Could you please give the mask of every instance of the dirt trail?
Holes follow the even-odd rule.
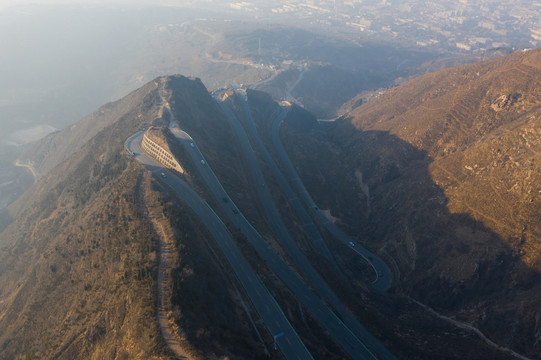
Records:
[[[177,255],[174,244],[173,230],[165,218],[157,200],[157,196],[151,193],[150,186],[150,180],[151,176],[148,172],[144,177],[141,186],[141,204],[145,208],[148,220],[151,222],[154,230],[158,237],[159,252],[158,259],[159,263],[157,285],[157,318],[161,333],[167,345],[177,359],[197,360],[199,359],[190,348],[187,344],[187,340],[181,336],[179,329],[172,319],[170,319],[171,311],[170,295],[168,285],[168,271],[177,261]]]
[[[442,319],[462,329],[468,330],[478,335],[484,342],[493,347],[501,351],[505,351],[514,357],[518,359],[525,360],[533,360],[517,353],[511,349],[499,345],[495,343],[487,337],[478,329],[470,324],[457,321],[453,319],[446,316],[440,314],[431,308],[424,304],[412,299],[416,303],[429,312]]]

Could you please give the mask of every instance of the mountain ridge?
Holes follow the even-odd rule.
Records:
[[[541,128],[539,121],[541,114],[541,48],[421,76],[395,88],[350,112],[334,124],[323,123],[306,136],[290,127],[282,129],[289,152],[301,170],[301,176],[321,208],[330,208],[332,216],[392,265],[400,281],[397,291],[425,303],[445,314],[473,325],[498,344],[504,344],[527,356],[537,357],[541,351],[535,339],[540,332],[538,304],[539,294],[541,233],[539,217],[541,210],[540,188],[541,178]],[[523,304],[514,313],[515,303]]]
[[[21,355],[64,359],[81,358],[119,358],[159,359],[170,358],[170,353],[162,338],[155,317],[155,289],[158,270],[158,228],[172,229],[175,236],[175,250],[181,260],[168,269],[169,277],[165,289],[170,301],[166,313],[182,343],[187,345],[187,352],[198,358],[214,359],[222,356],[263,357],[264,351],[254,333],[261,325],[252,323],[245,317],[254,311],[242,303],[242,297],[223,262],[210,244],[207,230],[188,208],[150,177],[125,149],[124,142],[129,136],[151,126],[165,126],[176,116],[193,134],[206,153],[207,161],[216,165],[216,172],[230,179],[226,185],[245,195],[247,188],[242,179],[242,165],[237,161],[220,161],[222,155],[236,157],[227,125],[220,121],[223,114],[199,79],[177,75],[158,78],[125,98],[106,106],[114,116],[103,115],[103,109],[74,127],[92,126],[93,117],[98,117],[103,128],[94,134],[74,133],[72,128],[52,136],[35,147],[60,152],[52,159],[44,159],[42,168],[47,170],[33,187],[9,207],[14,220],[0,235],[0,347],[3,355],[15,357]],[[162,208],[158,223],[150,223],[145,209],[157,204]],[[170,149],[184,160],[178,143]],[[194,184],[195,190],[204,195],[206,190],[202,184]],[[88,136],[89,140],[81,145],[79,136]],[[239,202],[251,205],[252,199],[246,198]],[[46,328],[47,318],[52,321]]]
[[[363,107],[357,108],[351,115],[353,125],[358,129],[388,131],[424,151],[435,160],[431,165],[431,170],[436,182],[447,190],[453,212],[468,212],[467,205],[461,205],[453,199],[461,195],[456,191],[451,195],[449,188],[484,177],[486,182],[490,178],[497,182],[494,186],[510,190],[513,180],[497,169],[504,166],[509,174],[517,174],[522,163],[532,167],[520,185],[529,196],[523,200],[504,193],[492,197],[503,207],[508,203],[521,202],[526,208],[514,208],[514,213],[528,212],[524,216],[524,224],[512,223],[513,215],[495,216],[490,210],[480,206],[480,200],[470,213],[477,219],[482,219],[483,215],[474,215],[475,211],[485,215],[484,223],[504,237],[519,236],[525,226],[525,234],[539,238],[541,230],[533,221],[535,213],[541,210],[534,179],[539,177],[538,158],[540,132],[539,117],[541,106],[541,49],[536,49],[480,63],[452,69],[415,79],[400,89],[400,93],[395,89]],[[400,107],[406,95],[412,99],[409,110]],[[444,105],[451,100],[449,111]],[[489,204],[491,199],[485,197],[485,203]],[[385,110],[379,105],[386,102]],[[463,171],[458,170],[458,164],[462,165]],[[430,119],[442,119],[437,122]],[[491,194],[497,192],[492,188]]]
[[[233,283],[225,277],[228,271],[207,241],[207,232],[189,210],[157,183],[125,152],[123,140],[151,125],[166,126],[175,119],[193,138],[214,171],[240,210],[279,253],[283,252],[262,212],[256,183],[248,178],[237,140],[219,107],[199,79],[173,76],[157,79],[65,132],[53,135],[36,146],[35,164],[43,173],[38,183],[10,208],[15,219],[0,235],[0,344],[3,353],[43,357],[167,358],[169,353],[160,336],[155,317],[154,293],[157,270],[157,235],[145,215],[143,200],[162,208],[167,227],[175,234],[179,261],[170,284],[172,318],[198,354],[205,357],[244,356],[246,349],[259,349],[260,341],[270,343],[268,333],[257,341],[243,311]],[[475,325],[494,340],[531,357],[539,353],[535,342],[539,274],[524,261],[526,254],[532,254],[524,244],[536,244],[535,225],[522,230],[525,239],[514,242],[466,212],[453,212],[453,186],[464,184],[474,188],[463,174],[473,171],[459,166],[462,177],[450,186],[434,177],[435,162],[448,160],[443,169],[455,172],[456,157],[478,143],[463,130],[449,127],[438,143],[435,124],[426,116],[415,124],[414,105],[422,106],[429,100],[416,99],[409,108],[403,103],[415,81],[428,83],[417,93],[428,93],[436,101],[461,87],[439,78],[476,79],[484,63],[418,78],[357,109],[334,124],[317,125],[311,114],[292,106],[281,130],[281,137],[314,199],[344,230],[381,257],[391,267],[396,284],[387,295],[374,291],[365,281],[364,269],[346,248],[332,249],[352,282],[320,267],[336,289],[342,289],[350,308],[393,352],[414,359],[429,359],[445,351],[451,357],[506,357],[477,338],[440,320],[408,299],[413,297],[446,314]],[[238,229],[230,228],[233,237],[303,337],[313,353],[339,358],[342,352],[319,328],[250,247]],[[508,89],[504,97],[493,95],[484,106],[499,115],[492,129],[480,129],[478,136],[490,134],[500,124],[519,123],[518,129],[531,128],[529,142],[535,149],[537,92],[514,96],[525,91]],[[268,130],[262,141],[269,143],[269,121],[280,107],[264,94],[247,92],[257,128]],[[219,209],[191,165],[182,163],[193,187],[212,207]],[[495,69],[540,55],[535,51],[489,62],[486,77]],[[246,123],[239,100],[232,96],[227,105]],[[287,205],[283,209],[288,226],[295,228],[295,218]],[[521,144],[503,142],[509,146],[500,150],[512,157]],[[498,327],[500,317],[513,324],[513,330],[505,333]],[[187,158],[182,147],[169,146],[183,163]],[[516,300],[521,300],[520,320],[510,310]],[[533,156],[531,179],[537,179],[538,164]],[[410,133],[399,126],[409,123],[419,129]],[[308,244],[299,225],[293,233]],[[236,330],[220,335],[234,321]],[[411,122],[399,116],[411,110]],[[276,182],[270,181],[267,186],[276,194]],[[460,112],[456,105],[446,121]],[[58,156],[47,159],[47,153],[56,151]],[[329,245],[339,246],[326,234]],[[478,144],[488,144],[500,134]],[[96,129],[83,131],[97,122]],[[58,299],[69,305],[62,309]],[[509,130],[501,138],[515,134]]]

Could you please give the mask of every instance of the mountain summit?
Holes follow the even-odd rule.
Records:
[[[125,151],[124,142],[129,136],[152,125],[163,125],[167,120],[163,112],[164,93],[172,83],[182,95],[214,102],[200,81],[177,76],[157,79],[122,99],[104,106],[88,117],[66,129],[42,140],[24,155],[24,161],[32,165],[40,175],[40,180],[9,208],[14,221],[0,234],[0,351],[2,359],[19,357],[67,359],[108,358],[159,359],[170,358],[155,317],[155,283],[157,271],[158,236],[153,224],[161,224],[160,228],[172,237],[175,227],[165,225],[164,211],[156,213],[156,207],[170,201],[162,196],[163,189],[152,187],[149,176],[137,162]],[[193,256],[195,270],[205,266],[219,274],[219,270],[207,264],[209,254]],[[220,282],[220,275],[212,275],[206,281]],[[182,250],[196,252],[191,245],[185,242]],[[196,285],[191,283],[180,288],[191,292]],[[220,291],[215,291],[217,301],[231,301],[220,297]],[[183,226],[184,233],[194,231],[193,226]],[[198,232],[190,237],[197,243],[201,236]],[[185,110],[185,117],[195,116]]]
[[[209,93],[200,80],[176,75],[158,78],[118,101],[106,105],[77,124],[45,138],[24,154],[21,161],[35,169],[39,181],[9,208],[13,220],[0,234],[0,355],[5,358],[104,359],[322,358],[333,359],[364,357],[423,359],[439,358],[505,359],[518,354],[539,358],[541,279],[541,154],[541,48],[423,76],[392,89],[334,122],[319,122],[308,111],[254,90],[230,89]]]

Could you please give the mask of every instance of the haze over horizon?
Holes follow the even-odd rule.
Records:
[[[419,0],[182,0],[43,0],[0,1],[0,358],[109,359],[166,360],[174,356],[190,360],[231,358],[432,360],[436,358],[484,360],[530,359],[541,357],[541,47],[541,3],[536,0],[423,1]]]
[[[454,12],[452,2],[442,1],[431,7],[423,7],[422,2],[412,1],[405,4],[316,0],[308,4],[294,0],[237,2],[217,0],[200,1],[98,0],[79,1],[49,0],[42,1],[24,0],[19,1],[1,0],[0,9],[0,164],[6,170],[4,182],[12,184],[15,174],[11,164],[22,148],[12,146],[33,142],[53,131],[64,128],[89,114],[101,105],[118,99],[157,76],[177,74],[199,76],[211,91],[229,84],[254,83],[266,76],[262,70],[258,76],[241,69],[244,56],[249,55],[253,64],[264,59],[245,53],[236,55],[235,74],[217,69],[219,60],[225,67],[228,58],[218,59],[220,53],[229,54],[239,50],[226,37],[244,37],[243,31],[289,27],[310,31],[349,42],[353,47],[374,42],[392,47],[424,52],[436,57],[455,57],[487,51],[497,46],[520,47],[541,37],[541,22],[534,20],[541,9],[535,2],[520,1],[508,17],[505,2],[483,1],[459,3]],[[272,52],[262,65],[272,73],[277,58],[287,62],[292,58],[310,60],[310,54],[295,54],[295,47],[280,49],[271,37],[262,42],[264,50]],[[0,198],[11,192],[8,202],[22,189],[0,188]],[[344,62],[351,62],[353,55],[343,56]],[[280,92],[267,88],[275,96],[281,97]],[[216,52],[209,58],[208,51],[214,48]],[[312,110],[317,111],[318,103],[314,101]],[[226,41],[215,43],[224,36]],[[418,11],[425,13],[418,19]],[[238,77],[243,72],[249,76]],[[318,63],[328,64],[327,59]]]
[[[7,119],[13,127],[13,122],[40,123],[51,121],[48,125],[61,128],[79,119],[106,101],[115,100],[149,80],[149,76],[165,75],[189,70],[185,75],[204,76],[195,69],[183,68],[180,64],[167,66],[168,45],[163,41],[157,47],[151,44],[156,38],[149,38],[148,27],[160,24],[176,24],[199,18],[206,13],[211,16],[281,24],[302,27],[306,24],[315,28],[329,29],[357,42],[381,36],[397,45],[415,46],[433,51],[464,52],[482,47],[491,48],[490,41],[496,46],[523,46],[541,30],[541,23],[532,21],[541,9],[531,0],[530,18],[513,25],[512,20],[505,18],[497,2],[484,1],[461,3],[453,13],[448,1],[434,2],[442,8],[425,8],[427,25],[420,24],[418,19],[406,19],[415,15],[412,9],[418,3],[412,0],[407,7],[395,4],[367,7],[373,11],[365,16],[360,13],[364,2],[342,2],[318,1],[309,8],[299,5],[297,1],[246,2],[240,3],[229,1],[127,1],[123,0],[109,1],[100,0],[74,1],[55,0],[35,1],[30,0],[14,1],[0,1],[0,22],[2,53],[0,60],[0,75],[4,81],[0,85],[0,135],[8,133]],[[425,27],[448,13],[450,20],[445,33],[455,28],[466,35],[464,39],[457,38],[453,44],[444,46],[438,38],[440,30],[416,30],[416,26]],[[524,40],[516,39],[517,44],[489,38],[507,33],[523,33]],[[378,11],[405,17],[394,24],[378,19]],[[166,39],[177,43],[172,51],[183,52],[188,44],[182,44],[182,33]],[[169,13],[158,9],[176,7],[194,8],[194,14],[183,14],[174,10]],[[156,68],[157,61],[166,61],[165,66],[151,74],[143,75],[144,81],[133,82],[135,78],[149,72],[150,67]],[[472,11],[478,5],[483,11],[482,17],[476,20]],[[334,7],[344,18],[340,20],[327,12]],[[39,111],[29,111],[38,101],[43,108]],[[42,111],[52,102],[54,114]],[[520,9],[527,7],[528,1],[521,1]],[[149,9],[148,13],[137,11],[142,6]],[[521,9],[515,16],[526,16]],[[66,98],[65,102],[58,101],[58,97]],[[69,98],[77,93],[78,99]],[[20,105],[26,108],[20,111]]]

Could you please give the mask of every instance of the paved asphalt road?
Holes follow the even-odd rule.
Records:
[[[250,144],[250,140],[240,122],[227,106],[223,103],[219,102],[235,132],[239,140],[258,190],[269,220],[273,226],[282,243],[287,243],[286,250],[295,262],[310,284],[319,294],[326,301],[336,310],[350,330],[363,342],[385,359],[391,359],[395,358],[381,342],[373,336],[358,322],[353,314],[342,304],[337,296],[317,272],[298,248],[288,232],[286,227],[282,220],[263,178],[255,152]],[[273,159],[259,136],[250,112],[249,106],[243,93],[238,94],[242,103],[244,118],[249,133],[259,152],[263,156],[263,160],[270,168],[286,196],[296,205],[295,209],[300,216],[310,235],[316,237],[318,241],[324,244],[323,239],[312,219],[306,211]],[[324,250],[329,251],[325,244]]]
[[[259,151],[262,155],[265,162],[270,167],[282,190],[288,199],[301,221],[311,240],[320,254],[324,256],[339,270],[337,265],[323,238],[312,219],[306,211],[293,190],[281,172],[259,136],[246,99],[244,94],[237,93],[240,97],[242,104],[245,121],[249,135]],[[233,127],[239,128],[242,133],[240,137],[247,139],[241,142],[249,144],[242,149],[250,147],[245,131],[237,120]],[[259,169],[255,153],[245,153],[255,159],[255,168]]]
[[[253,271],[233,241],[229,232],[224,224],[211,208],[183,181],[172,173],[168,171],[142,151],[140,144],[144,132],[139,132],[126,141],[126,148],[135,158],[146,166],[161,181],[167,185],[195,212],[209,231],[223,252],[268,330],[273,336],[277,336],[276,343],[286,359],[313,359],[271,294]],[[162,173],[167,174],[163,178]]]
[[[304,186],[289,158],[281,142],[279,135],[279,128],[287,113],[287,109],[283,108],[281,114],[275,118],[272,128],[272,141],[289,178],[304,202],[316,220],[322,225],[337,239],[341,241],[370,263],[376,274],[376,279],[372,284],[375,289],[382,291],[389,289],[392,283],[392,273],[385,263],[378,257],[366,249],[336,226],[321,212]]]
[[[297,245],[289,233],[276,206],[264,179],[258,160],[247,136],[242,126],[237,118],[223,102],[218,102],[225,114],[229,122],[232,126],[239,140],[242,149],[249,166],[253,181],[255,182],[258,194],[264,209],[271,224],[280,241],[282,246],[292,257],[295,262],[302,270],[306,274],[308,269],[312,269],[311,265],[300,251]],[[310,239],[313,240],[321,255],[324,255],[331,263],[337,267],[331,254],[320,235],[318,240],[311,236]],[[306,223],[303,218],[303,225]],[[318,231],[312,228],[311,230]]]
[[[284,261],[245,218],[230,198],[224,189],[195,143],[188,134],[174,128],[172,130],[187,151],[203,180],[232,224],[242,232],[258,253],[271,269],[293,293],[319,323],[352,359],[378,359],[322,300],[318,295],[311,290],[310,286],[302,280],[296,272],[287,265]],[[383,357],[390,360],[395,357]],[[366,336],[371,336],[368,332]]]

